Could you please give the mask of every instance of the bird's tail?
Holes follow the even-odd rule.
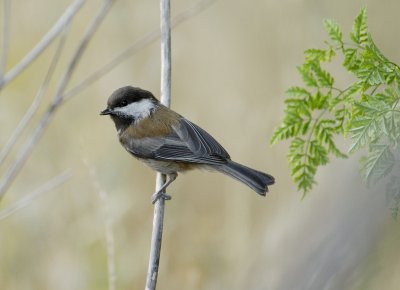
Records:
[[[274,177],[270,175],[253,169],[240,164],[230,160],[228,162],[215,168],[218,169],[217,170],[245,184],[251,188],[259,194],[265,196],[268,191],[268,185],[272,185],[275,181]]]

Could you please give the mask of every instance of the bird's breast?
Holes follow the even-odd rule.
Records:
[[[150,137],[160,137],[167,136],[171,134],[173,130],[173,126],[178,124],[180,116],[176,113],[169,109],[164,107],[159,108],[153,113],[148,117],[141,120],[133,123],[124,130],[120,135],[121,137],[126,136],[130,138],[140,139]]]
[[[137,157],[148,158],[154,157],[154,152],[162,146],[167,138],[169,136],[174,132],[174,126],[179,126],[179,120],[180,116],[167,108],[159,109],[148,117],[137,122],[132,123],[119,133],[119,140],[120,142],[126,150]]]

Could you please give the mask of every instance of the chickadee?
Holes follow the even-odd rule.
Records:
[[[152,196],[152,203],[156,202],[158,198],[170,199],[171,197],[165,194],[164,190],[177,178],[178,172],[184,172],[188,170],[201,168],[221,172],[244,183],[259,194],[265,196],[268,191],[268,185],[274,184],[274,178],[270,175],[250,168],[232,161],[226,150],[208,133],[183,117],[160,103],[151,92],[135,87],[127,86],[118,89],[109,97],[106,109],[102,111],[99,115],[110,115],[115,124],[120,142],[125,149],[135,157],[148,165],[153,169],[168,176],[169,180]]]

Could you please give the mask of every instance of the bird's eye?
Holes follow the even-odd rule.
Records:
[[[122,100],[120,104],[121,106],[122,107],[127,105],[128,104],[127,100]]]

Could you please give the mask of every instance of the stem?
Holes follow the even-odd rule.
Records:
[[[159,198],[154,206],[153,226],[152,233],[151,244],[148,269],[146,281],[146,286],[145,290],[155,290],[158,276],[159,263],[160,259],[162,239],[163,228],[165,205],[165,201],[163,198]],[[156,182],[156,191],[164,184],[166,180],[164,175],[157,173]]]
[[[1,38],[0,59],[0,82],[2,82],[2,78],[5,71],[6,71],[8,55],[9,43],[10,22],[11,6],[10,0],[3,0],[2,19],[2,31]]]
[[[76,85],[70,89],[65,92],[63,99],[68,100],[77,94],[102,77],[110,72],[118,65],[129,57],[140,51],[140,50],[156,41],[160,38],[160,32],[158,28],[145,35],[136,41],[109,61]],[[175,28],[181,24],[195,16],[212,4],[218,0],[200,0],[191,7],[172,18],[171,23],[171,29]]]
[[[30,123],[33,117],[37,112],[42,101],[44,95],[49,85],[54,72],[59,60],[65,43],[66,37],[66,32],[65,30],[61,37],[57,48],[49,67],[44,80],[39,89],[36,95],[29,108],[17,126],[9,139],[5,145],[0,152],[0,167],[4,161],[15,146],[16,143],[23,132]],[[65,27],[66,30],[69,27]]]
[[[65,11],[63,15],[59,19],[47,33],[43,37],[30,52],[25,55],[25,57],[8,72],[5,74],[3,79],[0,79],[0,89],[12,80],[18,75],[34,60],[40,55],[49,44],[53,41],[55,37],[61,33],[64,29],[72,20],[75,15],[79,10],[83,4],[84,4],[85,0],[75,0]]]
[[[64,183],[71,178],[71,174],[70,170],[67,170],[62,173],[56,176],[32,192],[26,195],[14,204],[0,211],[0,221],[10,216],[19,210],[27,206],[33,202],[33,200],[37,198],[43,194],[51,191]]]
[[[53,99],[47,110],[39,121],[37,125],[33,130],[27,141],[23,144],[22,148],[19,152],[16,160],[5,173],[4,176],[0,181],[0,201],[15,178],[23,166],[30,156],[35,146],[39,141],[50,122],[54,114],[62,103],[62,97],[66,87],[89,41],[92,37],[114,1],[112,0],[105,0],[90,23],[69,63],[67,68],[59,84]]]
[[[160,0],[161,42],[161,103],[169,107],[171,100],[171,34],[170,11],[170,0]],[[146,290],[155,290],[157,281],[160,257],[162,239],[164,215],[165,201],[163,198],[159,198],[155,204],[154,209],[153,226],[148,271],[146,281]],[[157,172],[156,189],[157,191],[165,182],[165,176]]]

